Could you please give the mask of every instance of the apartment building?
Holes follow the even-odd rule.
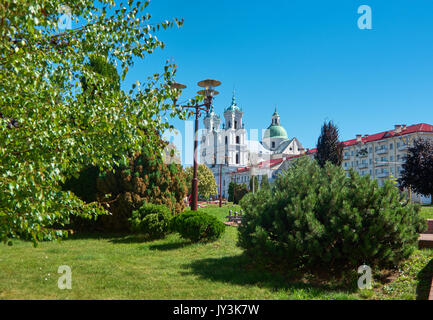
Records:
[[[351,169],[355,170],[362,176],[369,174],[372,179],[376,179],[379,185],[383,185],[386,179],[396,178],[397,179],[401,177],[402,166],[409,147],[416,138],[433,139],[433,125],[422,123],[409,126],[403,125],[395,125],[394,129],[374,134],[357,135],[354,139],[343,141],[344,146],[342,167],[348,172]],[[250,166],[242,167],[231,173],[231,181],[248,184],[251,175],[256,175],[267,174],[270,180],[272,180],[298,158],[305,155],[313,158],[317,149],[308,149],[302,154],[298,155],[288,156],[270,161],[265,161],[259,164],[260,170],[255,170],[256,172],[252,174]],[[430,203],[430,197],[426,197],[412,193],[412,201],[423,203]]]
[[[355,139],[344,141],[343,166],[345,170],[353,169],[361,175],[369,174],[372,179],[378,180],[379,185],[383,185],[385,179],[396,178],[401,178],[402,165],[409,147],[417,137],[421,137],[427,139],[433,139],[433,126],[424,123],[409,126],[403,125],[395,125],[394,129],[370,135],[363,135],[358,134]]]
[[[409,126],[403,125],[395,125],[393,130],[389,130],[374,134],[357,135],[354,139],[343,141],[344,146],[342,167],[348,172],[351,169],[355,170],[362,176],[369,174],[372,179],[376,179],[379,185],[383,185],[386,179],[395,178],[401,178],[402,166],[409,147],[416,138],[433,139],[433,125],[422,123]],[[298,156],[294,156],[287,159],[274,174],[276,175],[289,166]],[[426,197],[416,194],[412,194],[412,200],[416,202],[425,203],[430,203],[430,197]],[[313,158],[317,149],[307,149],[306,154]]]

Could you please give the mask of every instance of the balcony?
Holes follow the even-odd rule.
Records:
[[[360,163],[358,166],[359,169],[363,169],[368,168],[368,163]]]
[[[405,144],[401,146],[397,149],[400,151],[407,151],[409,147],[409,145]]]
[[[386,161],[375,161],[375,166],[378,167],[382,167],[387,166],[390,164]]]
[[[384,154],[388,153],[388,149],[384,148],[385,149],[379,149],[375,152],[378,154]]]
[[[384,173],[380,173],[375,176],[378,178],[387,178],[389,177],[389,173],[387,172],[382,172]]]
[[[350,160],[350,155],[344,155],[343,160]]]

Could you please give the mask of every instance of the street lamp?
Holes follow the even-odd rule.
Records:
[[[221,82],[216,80],[209,79],[198,82],[198,86],[205,88],[197,92],[204,97],[204,103],[200,105],[199,104],[191,105],[177,105],[177,98],[173,98],[173,103],[175,107],[188,108],[195,108],[195,123],[194,146],[194,164],[192,184],[191,201],[191,210],[197,211],[198,191],[197,168],[197,160],[198,138],[198,128],[199,124],[198,120],[201,112],[205,112],[208,114],[214,96],[220,93],[212,88],[219,86]],[[187,87],[182,84],[178,83],[174,83],[170,86],[174,89],[181,91]]]
[[[223,161],[220,161],[219,166],[220,164],[220,180],[219,185],[220,183],[219,198],[219,206],[221,209],[222,205],[222,171]],[[224,164],[227,165],[228,165],[228,161],[227,160],[231,157],[227,156],[222,156],[224,157],[220,157],[220,159],[224,159]],[[216,156],[214,156],[214,162],[216,162]]]
[[[255,192],[255,181],[256,169],[258,166],[258,158],[257,154],[253,153],[250,153],[249,156],[249,162],[248,160],[250,167],[250,174],[252,181],[253,195]],[[258,183],[258,178],[257,181]]]

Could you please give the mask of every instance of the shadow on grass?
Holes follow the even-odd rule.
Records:
[[[94,232],[92,233],[76,233],[64,239],[65,240],[86,240],[97,239],[106,240],[119,239],[126,238],[132,234],[124,233],[102,233]]]
[[[429,293],[430,291],[430,287],[432,283],[433,271],[433,259],[431,259],[429,263],[417,274],[418,281],[419,281],[416,289],[417,299],[418,300],[428,300]]]
[[[187,241],[184,241],[180,242],[174,242],[158,244],[151,245],[150,244],[148,248],[151,250],[166,251],[178,249],[191,245],[192,243]]]
[[[291,291],[300,289],[307,293],[309,297],[319,297],[332,291],[343,291],[347,293],[351,293],[357,290],[343,287],[337,285],[333,285],[311,282],[294,275],[290,276],[289,273],[285,276],[281,274],[268,271],[251,265],[247,256],[243,255],[234,256],[218,258],[212,258],[197,260],[189,264],[182,266],[186,269],[192,269],[192,271],[187,271],[180,273],[184,275],[194,274],[208,280],[237,285],[247,286],[254,285],[260,287],[267,288],[274,291],[281,290]]]
[[[64,240],[107,240],[112,243],[140,243],[148,241],[153,241],[148,239],[143,236],[138,234],[124,233],[79,233],[70,236]]]
[[[89,233],[87,234],[76,234],[72,235],[65,239],[66,241],[71,240],[85,240],[94,239],[107,240],[112,243],[117,244],[122,244],[143,243],[156,241],[165,239],[164,238],[150,239],[142,235],[138,234],[132,234],[122,233],[116,234],[94,233]],[[148,245],[148,249],[153,250],[165,251],[174,250],[188,246],[193,244],[189,241],[183,241],[179,242],[178,241],[174,242],[163,243],[155,244]]]

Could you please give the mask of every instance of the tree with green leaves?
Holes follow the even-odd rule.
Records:
[[[249,183],[249,188],[250,192],[257,191],[259,189],[259,185],[257,176],[251,176]]]
[[[217,195],[218,193],[216,181],[214,176],[211,170],[207,166],[203,164],[199,164],[197,168],[198,190],[198,195],[200,195],[207,199],[212,195]],[[191,194],[192,181],[193,177],[193,167],[191,166],[186,169],[187,180],[187,184],[189,189],[189,194]]]
[[[234,204],[238,204],[239,202],[249,191],[246,185],[247,184],[238,184],[234,182],[230,182],[228,190],[228,196],[229,194],[228,200],[229,202],[233,202]]]
[[[410,146],[404,163],[402,166],[403,170],[401,173],[401,177],[399,180],[401,186],[405,188],[409,188],[418,193],[427,196],[432,196],[432,204],[433,202],[433,141],[420,138],[415,140],[414,141],[413,146]]]
[[[323,167],[327,161],[331,162],[332,164],[340,166],[343,160],[343,152],[344,146],[342,142],[339,142],[339,134],[337,126],[331,121],[329,122],[325,122],[321,130],[321,134],[318,139],[317,146],[317,151],[315,157],[321,167]]]
[[[266,188],[267,189],[271,188],[270,187],[269,179],[267,174],[263,175],[262,176],[261,182],[260,186],[260,189]]]
[[[270,189],[262,189],[254,194],[250,193],[242,199],[240,204],[246,213],[239,228],[239,244],[254,261],[268,265],[279,266],[283,265],[297,271],[337,276],[355,270],[363,264],[379,268],[388,268],[396,266],[410,255],[418,246],[419,233],[426,229],[426,222],[419,214],[419,207],[407,202],[395,186],[388,179],[383,187],[379,187],[377,181],[350,170],[348,176],[343,168],[327,162],[324,167],[307,157],[302,157],[296,161],[275,180]]]
[[[161,73],[151,74],[143,85],[137,81],[128,92],[113,89],[114,83],[105,74],[113,74],[113,70],[103,68],[100,72],[96,71],[102,56],[122,72],[119,80],[123,81],[134,59],[142,58],[165,46],[156,36],[158,29],[182,25],[182,20],[165,21],[160,23],[150,23],[151,15],[146,12],[149,1],[140,2],[128,1],[120,7],[110,0],[101,0],[96,6],[92,0],[72,1],[51,0],[21,1],[6,0],[0,3],[2,18],[0,23],[0,240],[10,243],[10,238],[31,238],[35,244],[42,239],[52,239],[68,235],[61,228],[74,215],[89,217],[106,212],[97,204],[86,204],[72,193],[61,190],[61,185],[66,179],[77,175],[82,169],[92,166],[108,171],[128,160],[127,156],[144,148],[157,155],[161,154],[160,133],[171,127],[168,118],[177,117],[185,119],[186,113],[173,106],[172,99],[178,96],[179,92],[170,86],[176,71],[174,65],[167,64]],[[58,30],[58,21],[65,13],[58,9],[67,4],[74,28]],[[91,104],[87,93],[90,89]]]

